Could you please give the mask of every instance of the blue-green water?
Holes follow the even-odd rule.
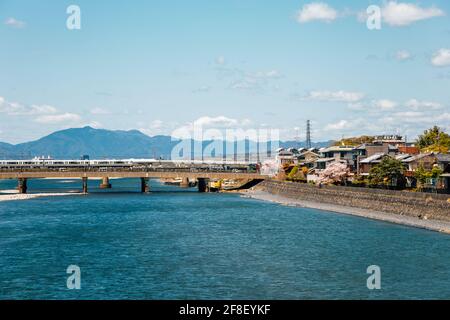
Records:
[[[95,188],[99,181],[90,181],[90,188],[93,193],[86,196],[77,195],[64,197],[40,198],[24,201],[0,202],[0,299],[300,299],[309,299],[450,298],[450,236],[428,231],[316,210],[290,207],[241,198],[237,195],[225,194],[199,194],[193,189],[185,190],[152,182],[153,193],[146,195],[138,193],[139,181],[131,180],[113,180],[113,189],[105,193]],[[80,188],[80,181],[60,181],[36,180],[29,183],[30,192],[50,192]],[[368,265],[378,265],[381,269],[381,290],[370,291],[366,285]],[[81,268],[81,290],[68,290],[66,268],[73,263]],[[15,187],[15,181],[0,181],[0,189],[11,189]]]

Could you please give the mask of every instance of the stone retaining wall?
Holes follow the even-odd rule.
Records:
[[[389,190],[350,187],[328,186],[320,187],[303,183],[282,182],[271,180],[267,180],[258,185],[258,188],[267,192],[291,198],[307,201],[340,205],[374,210],[402,215],[428,219],[434,219],[446,221],[450,221],[450,195],[434,194]]]

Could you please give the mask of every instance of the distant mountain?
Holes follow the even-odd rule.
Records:
[[[125,158],[129,157],[140,158],[150,158],[169,155],[172,148],[171,136],[160,136],[150,137],[136,130],[126,131],[115,131],[86,127],[82,128],[75,128],[55,132],[38,140],[30,142],[23,143],[16,145],[0,144],[0,158],[30,158],[36,156],[51,156],[58,159],[63,158],[78,159],[82,155],[88,155],[92,158]]]
[[[50,156],[56,159],[78,159],[83,155],[89,155],[91,159],[114,158],[160,158],[169,159],[173,147],[181,141],[162,135],[150,137],[137,130],[124,131],[120,130],[114,130],[96,129],[88,126],[83,128],[73,128],[55,132],[38,140],[14,145],[0,142],[0,159],[21,159],[32,158],[36,156]],[[280,147],[297,147],[304,146],[304,144],[292,141],[280,142]],[[332,143],[328,141],[314,144],[315,147],[325,147]],[[233,150],[230,143],[227,143],[227,150]],[[205,140],[204,145],[210,143]]]
[[[7,154],[13,152],[14,146],[10,144],[6,143],[0,142],[0,155],[5,154]]]

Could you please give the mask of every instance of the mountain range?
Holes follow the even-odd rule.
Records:
[[[0,159],[28,159],[38,156],[50,156],[56,159],[78,159],[83,155],[89,155],[90,159],[115,158],[157,158],[170,159],[170,155],[174,146],[182,141],[165,135],[159,135],[151,137],[137,130],[128,130],[130,131],[98,129],[87,126],[82,128],[72,128],[54,132],[37,140],[14,145],[8,143],[0,142]],[[279,143],[281,147],[304,147],[305,142],[289,141],[284,141]],[[317,148],[329,146],[333,141],[312,143],[312,145]],[[226,150],[233,150],[233,143],[227,143]],[[211,143],[204,140],[203,145]],[[250,150],[250,152],[255,152],[255,150]]]

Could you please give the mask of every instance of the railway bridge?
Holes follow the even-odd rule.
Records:
[[[144,193],[150,192],[149,179],[182,179],[180,187],[189,187],[189,181],[197,180],[198,192],[205,192],[209,190],[208,185],[209,180],[231,179],[244,181],[243,185],[247,185],[252,186],[270,177],[268,177],[246,167],[227,169],[208,166],[186,165],[182,167],[162,166],[157,168],[148,166],[130,166],[124,167],[108,166],[60,167],[43,166],[39,167],[16,167],[12,168],[4,167],[0,167],[0,179],[16,179],[18,182],[18,188],[19,193],[27,193],[28,187],[26,182],[30,179],[41,179],[45,178],[64,179],[81,179],[82,183],[82,192],[88,193],[88,179],[93,178],[101,180],[100,188],[111,188],[110,178],[135,178],[140,179],[140,191]]]

